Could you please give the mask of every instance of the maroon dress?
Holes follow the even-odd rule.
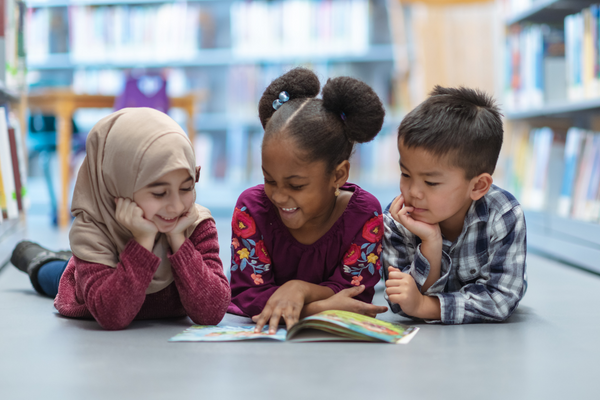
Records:
[[[364,284],[366,288],[356,299],[371,303],[374,293],[374,286],[381,278],[380,264],[381,244],[383,229],[381,206],[375,197],[354,184],[346,184],[340,189],[354,192],[344,212],[327,233],[311,245],[302,244],[296,240],[282,222],[275,207],[264,192],[264,185],[258,185],[243,192],[237,202],[232,221],[232,242],[231,281],[232,299],[228,312],[252,317],[259,314],[272,294],[284,283],[296,279],[328,287],[336,293],[343,289]]]

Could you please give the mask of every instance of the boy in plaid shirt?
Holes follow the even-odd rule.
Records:
[[[393,311],[404,316],[449,324],[502,321],[511,315],[526,292],[526,229],[524,216],[520,205],[512,195],[492,184],[492,177],[502,144],[503,130],[500,112],[492,98],[482,92],[465,88],[444,88],[437,86],[428,98],[405,117],[398,130],[401,175],[400,184],[401,193],[384,211],[383,268],[386,280],[386,297]]]

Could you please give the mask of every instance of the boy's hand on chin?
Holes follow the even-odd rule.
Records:
[[[402,311],[409,315],[417,317],[419,316],[419,312],[425,296],[421,294],[412,276],[402,272],[398,269],[390,266],[388,269],[389,276],[386,282],[386,293],[390,301],[397,304],[401,307]]]
[[[441,231],[438,223],[431,224],[416,220],[409,214],[414,211],[414,207],[409,206],[405,206],[403,195],[399,195],[392,203],[389,212],[394,219],[401,224],[412,233],[420,238],[423,242],[428,241],[441,241]]]

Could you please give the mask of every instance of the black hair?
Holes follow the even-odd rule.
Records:
[[[493,174],[503,141],[503,128],[500,111],[493,98],[484,92],[479,90],[462,87],[456,88],[446,88],[436,85],[429,97],[414,109],[403,119],[398,130],[398,141],[408,148],[414,147],[421,148],[438,157],[448,154],[452,164],[464,169],[466,178],[470,179],[482,173]]]
[[[322,99],[315,98],[319,94],[320,86],[318,78],[310,69],[296,67],[273,81],[264,92],[259,103],[259,116],[265,132],[263,144],[271,135],[284,133],[293,137],[308,162],[321,161],[326,162],[326,172],[330,173],[342,162],[349,159],[356,142],[362,143],[372,140],[382,128],[385,112],[382,103],[376,93],[365,83],[350,77],[341,77],[329,79],[323,88]],[[273,108],[273,103],[279,96],[282,91],[288,92],[290,99],[279,107],[277,111]]]

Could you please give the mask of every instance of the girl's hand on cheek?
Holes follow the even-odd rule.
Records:
[[[170,245],[172,252],[175,253],[177,252],[186,239],[184,232],[197,218],[198,213],[197,209],[193,203],[191,208],[182,215],[180,216],[176,225],[172,230],[166,233],[167,239]]]
[[[304,306],[305,296],[301,288],[301,284],[297,281],[289,281],[283,285],[276,291],[275,291],[266,304],[261,314],[251,318],[256,324],[255,332],[261,332],[264,326],[269,323],[269,334],[275,334],[281,318],[285,320],[286,326],[288,330],[299,320],[300,314]]]
[[[153,245],[158,229],[154,223],[144,218],[143,211],[136,203],[129,199],[125,198],[116,198],[116,208],[115,217],[117,221],[131,232],[135,240],[143,246],[147,248],[150,243]]]
[[[176,225],[170,232],[167,232],[167,236],[174,236],[179,234],[183,234],[188,227],[192,225],[192,224],[197,218],[198,213],[197,209],[193,203],[189,210],[180,216]]]

